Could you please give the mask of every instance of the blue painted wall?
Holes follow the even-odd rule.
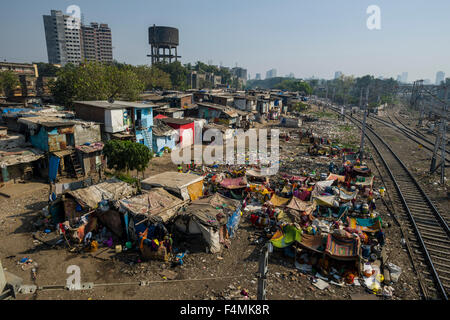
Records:
[[[136,141],[145,145],[150,149],[152,149],[153,145],[152,133],[153,119],[153,112],[152,108],[140,108],[136,107],[135,110],[135,120],[137,120],[137,111],[140,110],[141,112],[141,122],[143,127],[147,127],[147,135],[149,139],[147,141],[147,139],[144,135],[144,134],[143,130],[136,130]]]
[[[168,147],[173,150],[174,149],[176,145],[174,137],[160,136],[153,135],[153,151],[158,152],[163,151],[161,150],[165,148],[163,147]]]
[[[41,127],[38,133],[30,137],[31,144],[38,149],[45,151],[49,151],[48,138],[48,133],[45,129],[44,127]],[[56,135],[57,133],[57,128],[52,131],[56,131]]]

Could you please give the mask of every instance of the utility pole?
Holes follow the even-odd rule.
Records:
[[[368,106],[369,88],[368,86],[366,89],[366,99],[363,111],[363,117],[362,132],[360,148],[360,152],[359,157],[361,161],[362,161],[364,153],[364,142],[365,138],[366,122],[367,112]]]
[[[447,107],[447,101],[448,87],[445,87],[444,100],[443,114],[441,114],[439,131],[436,135],[436,138],[433,151],[433,155],[431,160],[430,173],[434,173],[438,168],[439,166],[443,166],[441,169],[441,184],[443,181],[445,170],[445,155],[446,133]],[[437,158],[439,150],[440,145],[442,150],[441,159],[441,163],[436,167]]]
[[[443,114],[441,118],[442,124],[443,122],[442,129],[441,146],[442,150],[441,159],[441,185],[444,185],[445,171],[445,164],[446,154],[445,150],[446,146],[446,132],[447,112],[447,99],[448,87],[446,87],[445,90],[444,97],[444,101]]]

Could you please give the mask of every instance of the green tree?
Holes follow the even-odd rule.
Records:
[[[185,90],[187,87],[187,75],[188,71],[186,67],[184,67],[179,61],[175,61],[177,62],[167,63],[162,62],[155,64],[157,68],[170,75],[170,78],[173,88],[179,90]]]
[[[171,89],[172,87],[171,79],[169,74],[154,66],[149,67],[149,66],[142,65],[135,67],[135,72],[138,76],[139,80],[143,82],[145,90],[161,89],[162,90]]]
[[[18,76],[13,72],[8,70],[6,71],[1,71],[0,74],[0,91],[4,91],[3,92],[6,97],[9,97],[13,95],[14,91],[19,84]]]
[[[36,63],[38,70],[39,77],[40,76],[47,77],[56,77],[57,73],[60,68],[61,67],[58,67],[53,64],[41,62],[37,62],[39,63]]]
[[[144,89],[144,83],[140,81],[133,69],[134,67],[129,65],[103,64],[95,62],[91,62],[78,66],[68,64],[57,72],[57,80],[50,84],[51,90],[56,102],[67,106],[71,106],[75,100],[105,100],[111,98],[118,98],[131,101],[138,99],[139,95]]]
[[[108,168],[116,170],[120,172],[125,170],[128,174],[130,170],[136,170],[139,172],[144,172],[153,156],[151,150],[143,144],[134,142],[127,140],[110,140],[105,145],[103,151],[107,159],[107,164]]]

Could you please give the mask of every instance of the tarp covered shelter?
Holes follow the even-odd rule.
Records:
[[[241,177],[235,178],[227,178],[222,180],[220,184],[221,187],[228,189],[238,189],[247,187],[247,180],[245,176]]]
[[[120,180],[113,178],[98,184],[68,192],[81,206],[86,207],[91,209],[95,209],[102,200],[121,200],[127,198],[131,196],[135,193],[135,189],[130,185]]]
[[[176,214],[178,209],[185,203],[180,199],[172,195],[162,188],[152,188],[149,192],[127,199],[120,200],[120,208],[131,213],[133,216],[140,216],[143,218],[148,218],[150,221],[155,222],[161,221],[164,223],[171,219]]]
[[[320,196],[321,194],[325,192],[326,188],[331,186],[334,182],[334,180],[326,180],[324,181],[320,181],[316,182],[313,190],[311,196],[314,197]]]
[[[295,197],[292,197],[292,198],[285,208],[287,208],[295,210],[302,212],[307,212],[305,213],[309,214],[313,212],[315,208],[315,204],[309,202],[303,201]]]
[[[216,253],[221,251],[220,243],[228,239],[227,223],[229,222],[229,218],[239,214],[241,206],[240,202],[223,196],[217,193],[212,196],[196,200],[191,203],[180,216],[176,219],[175,224],[180,231],[192,234],[201,234],[208,246],[211,253]]]
[[[334,174],[330,173],[326,180],[337,180],[339,182],[345,182],[345,176]]]
[[[314,251],[318,253],[323,253],[325,248],[325,241],[323,241],[322,235],[318,234],[317,235],[303,234],[302,237],[301,241],[298,243],[300,247]]]
[[[172,172],[168,171],[150,177],[146,179],[141,182],[142,189],[149,190],[153,187],[161,187],[168,191],[175,193],[179,197],[184,200],[190,200],[194,201],[203,195],[203,181],[204,177],[198,175],[186,173]]]
[[[269,201],[273,206],[280,207],[284,206],[289,202],[290,198],[286,198],[278,196],[275,194],[274,193]]]
[[[335,196],[318,196],[313,199],[313,200],[316,205],[324,206],[329,207],[334,207],[337,205],[335,205],[336,203]]]

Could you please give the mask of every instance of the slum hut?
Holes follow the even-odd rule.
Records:
[[[142,181],[141,184],[142,189],[146,190],[150,190],[155,187],[161,187],[184,200],[195,200],[202,196],[203,196],[203,181],[204,177],[193,174],[185,173],[172,172],[168,171],[150,177]]]
[[[94,143],[88,143],[81,145],[75,147],[78,155],[81,166],[85,176],[90,174],[99,172],[101,167],[105,167],[106,163],[102,152],[104,145],[102,142],[96,142]]]
[[[163,152],[167,147],[171,150],[175,149],[175,142],[177,131],[159,119],[155,117],[152,137],[153,141],[152,146],[153,151],[157,153]]]
[[[62,200],[64,204],[65,221],[69,221],[71,225],[83,215],[97,208],[101,201],[118,201],[130,197],[136,193],[136,190],[130,185],[122,181],[115,178],[112,178],[97,184],[87,187],[69,191],[65,193]]]
[[[120,200],[120,211],[130,213],[135,223],[138,223],[144,220],[154,223],[159,222],[166,223],[173,219],[176,214],[177,214],[178,210],[185,202],[179,198],[174,196],[162,188],[153,188],[147,192],[127,199]]]
[[[227,125],[237,124],[236,123],[238,120],[239,115],[234,109],[216,104],[204,103],[198,103],[198,114],[199,118],[205,119],[209,122],[219,123]]]
[[[158,115],[163,115],[168,117],[173,118],[179,119],[184,117],[184,109],[182,108],[155,108],[154,111],[155,116]]]
[[[57,175],[65,171],[74,173],[79,178],[83,173],[80,162],[80,155],[77,156],[75,147],[81,145],[99,142],[101,140],[100,129],[100,124],[96,123],[77,120],[70,120],[52,116],[37,116],[33,117],[21,117],[18,122],[24,124],[27,128],[31,143],[34,147],[46,152],[51,153],[49,156],[49,168],[48,175],[51,181],[55,180]]]
[[[249,183],[252,183],[265,184],[269,182],[269,179],[267,175],[263,173],[262,173],[260,169],[250,169],[246,170],[246,176]]]
[[[228,248],[230,244],[230,240],[234,235],[239,225],[241,214],[241,202],[227,198],[217,193],[211,196],[193,201],[175,220],[175,225],[178,230],[184,233],[195,235],[201,235],[207,245],[207,249],[212,253],[219,253],[222,249],[221,242]]]
[[[280,126],[292,128],[300,128],[302,125],[302,120],[298,118],[281,117]]]
[[[235,136],[235,131],[234,129],[230,129],[229,126],[218,123],[208,123],[202,128],[205,132],[210,129],[217,130],[222,134],[222,141],[224,144]],[[216,144],[220,144],[222,142],[213,140]],[[204,141],[207,142],[209,141]]]
[[[39,171],[40,166],[39,162],[44,156],[44,152],[34,148],[23,148],[20,147],[7,150],[0,150],[1,183],[14,183],[18,181],[29,180],[33,177],[34,173]]]
[[[252,96],[235,96],[234,99],[234,104],[233,104],[235,108],[243,111],[247,111],[249,112],[256,111],[256,98]]]
[[[172,94],[164,95],[162,101],[170,103],[170,107],[175,108],[182,108],[191,106],[193,103],[193,96],[192,94],[178,93],[174,93]]]
[[[185,119],[163,118],[162,121],[177,131],[178,135],[178,141],[176,141],[181,149],[182,148],[187,147],[192,145],[194,141],[195,129],[195,125],[193,120]]]
[[[229,107],[233,106],[234,97],[230,95],[212,95],[212,104],[216,104]]]
[[[151,149],[152,144],[153,109],[154,105],[150,104],[145,104],[138,102],[132,102],[116,101],[112,102],[104,101],[74,101],[74,107],[77,117],[86,120],[102,122],[102,128],[103,140],[106,141],[113,139],[118,139],[127,138],[145,145]],[[130,134],[123,134],[126,132],[130,132]]]
[[[25,136],[21,134],[16,133],[12,134],[8,132],[6,127],[0,127],[0,150],[7,150],[13,148],[21,147],[26,145]]]

